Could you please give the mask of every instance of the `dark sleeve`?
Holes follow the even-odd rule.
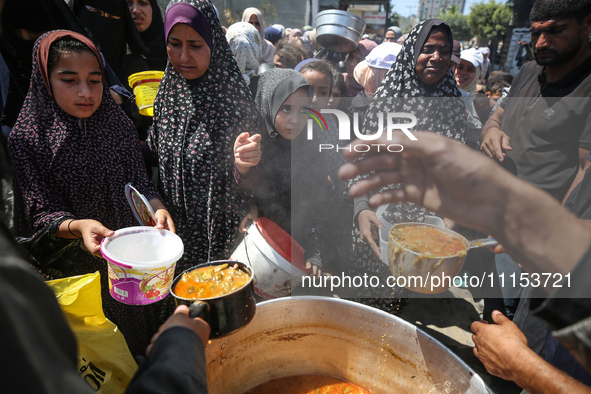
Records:
[[[552,334],[587,370],[591,372],[591,303],[589,283],[591,272],[591,247],[578,264],[570,273],[570,281],[564,280],[559,284],[563,286],[554,290],[534,313],[547,322],[552,330]]]
[[[102,58],[105,71],[105,78],[110,89],[116,92],[122,97],[123,101],[120,107],[131,120],[136,123],[139,117],[139,109],[135,103],[135,97],[126,87],[117,77],[110,66],[106,61],[101,53]]]
[[[591,247],[577,265],[569,274],[569,279],[564,279],[559,283],[550,282],[556,289],[549,295],[539,308],[534,311],[537,316],[547,321],[553,329],[558,330],[574,324],[591,316],[591,289],[589,286],[589,278],[591,278]],[[560,285],[563,287],[556,287]]]
[[[132,176],[133,181],[132,183],[145,197],[149,201],[153,199],[161,199],[161,198],[156,188],[148,177],[146,166],[144,159],[140,141],[138,140],[136,135],[134,135],[133,151],[132,155],[129,159],[130,163],[130,169],[133,171]]]
[[[371,209],[368,202],[368,196],[362,196],[364,197],[356,198],[354,200],[354,208],[353,217],[354,223],[357,223],[357,219],[360,212],[364,210],[368,210]]]
[[[148,359],[143,360],[136,374],[126,390],[127,394],[139,393],[146,394],[167,394],[171,393],[180,394],[184,393],[195,394],[207,393],[206,365],[204,348],[200,338],[190,329],[183,327],[174,327],[164,331],[160,336],[152,348]]]
[[[243,178],[238,171],[237,167],[234,164],[234,178],[238,186],[245,189],[251,189],[255,187],[260,181],[262,177],[262,171],[259,165],[252,167],[250,172],[247,178]]]
[[[294,231],[293,217],[304,217],[304,231],[300,232],[301,235],[296,239],[301,238],[301,246],[305,249],[304,257],[306,262],[309,262],[319,267],[323,266],[322,261],[321,246],[326,238],[330,236],[327,222],[333,219],[326,208],[329,203],[329,196],[328,181],[323,175],[319,175],[307,191],[315,198],[309,198],[305,202],[303,197],[297,199],[303,200],[297,206],[296,211],[292,210],[292,231]],[[318,171],[319,174],[325,174],[325,171]],[[292,198],[292,205],[294,203]]]
[[[68,205],[63,196],[56,192],[50,184],[53,175],[49,171],[50,155],[44,147],[44,143],[29,139],[25,136],[13,134],[10,136],[9,151],[15,175],[14,180],[20,189],[24,212],[17,213],[23,216],[27,229],[19,229],[20,235],[29,236],[41,230],[56,220],[62,217],[77,217],[69,210]]]
[[[4,356],[0,358],[0,370],[4,377],[1,391],[7,393],[94,393],[93,389],[80,377],[77,367],[77,351],[75,338],[64,317],[52,291],[31,268],[4,225],[0,224],[0,249],[2,253],[0,260],[0,313],[2,317],[0,328],[0,347]]]
[[[591,220],[591,171],[586,170],[583,180],[575,187],[565,202],[564,206],[571,211],[578,217],[585,220]]]

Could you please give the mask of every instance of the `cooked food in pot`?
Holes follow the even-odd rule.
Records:
[[[205,299],[223,296],[231,293],[239,289],[248,283],[250,279],[250,275],[240,269],[237,264],[230,266],[226,264],[197,268],[183,275],[174,288],[174,292],[176,296],[188,299]]]
[[[371,392],[363,389],[344,380],[336,377],[321,375],[315,375],[299,375],[275,379],[270,380],[251,389],[243,394],[275,394],[279,393],[284,394],[371,394]]]
[[[390,237],[402,247],[410,250],[430,258],[439,257],[444,257],[456,255],[466,254],[466,248],[462,241],[445,232],[432,227],[416,226],[393,228],[390,233]]]

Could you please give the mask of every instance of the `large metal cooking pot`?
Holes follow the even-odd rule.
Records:
[[[388,257],[392,274],[396,279],[396,285],[417,292],[427,294],[437,294],[445,291],[453,285],[454,279],[461,271],[469,249],[498,245],[497,241],[492,238],[479,239],[470,241],[455,231],[426,223],[419,223],[410,222],[395,224],[390,230]],[[465,249],[460,253],[446,257],[430,258],[411,250],[404,248],[392,235],[392,231],[406,227],[423,227],[432,228],[449,235],[461,241]]]
[[[342,10],[330,9],[318,13],[316,20],[316,40],[319,45],[331,51],[343,53],[347,53],[357,49],[361,37],[365,29],[366,24],[361,18],[354,14]]]
[[[413,325],[397,317],[376,309],[354,302],[324,297],[294,297],[268,301],[258,304],[256,315],[249,325],[235,334],[212,341],[206,350],[208,386],[210,394],[241,394],[261,383],[273,378],[302,374],[323,374],[337,376],[370,390],[375,394],[412,393],[491,393],[481,378],[457,356],[439,342]]]

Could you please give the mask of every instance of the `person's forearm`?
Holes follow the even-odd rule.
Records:
[[[501,129],[501,120],[504,112],[503,108],[499,107],[491,116],[486,122],[483,127],[482,130],[481,135],[483,138],[485,134],[492,128],[496,128]]]
[[[546,273],[560,273],[565,274],[571,271],[580,260],[591,244],[591,233],[579,219],[558,204],[554,198],[531,185],[512,177],[506,190],[508,196],[504,201],[505,207],[501,209],[495,225],[491,226],[491,234],[504,246],[506,251],[529,272]]]
[[[576,176],[563,199],[562,203],[564,206],[564,204],[572,192],[580,183],[583,179],[585,175],[586,168],[579,167],[579,169]]]
[[[56,232],[56,236],[60,238],[71,239],[81,238],[82,234],[81,229],[85,221],[85,220],[69,218],[63,221],[58,228]]]
[[[543,360],[532,351],[528,349],[527,357],[520,358],[519,362],[515,367],[515,383],[528,392],[532,394],[542,394],[546,393],[551,394],[566,393],[570,394],[577,393],[590,393],[591,389],[551,365]]]

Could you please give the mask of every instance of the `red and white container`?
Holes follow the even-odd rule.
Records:
[[[291,289],[300,285],[303,277],[311,271],[305,268],[304,249],[284,230],[274,222],[266,218],[259,218],[249,226],[243,240],[232,254],[230,260],[243,262],[253,270],[255,292],[260,296],[266,299],[272,299],[291,295]]]

